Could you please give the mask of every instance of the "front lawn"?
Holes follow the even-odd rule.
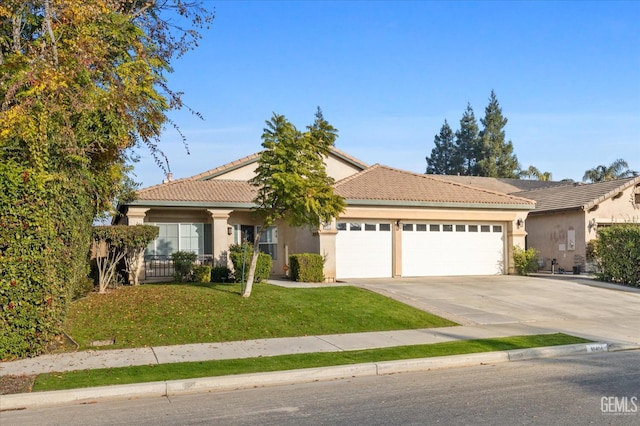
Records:
[[[284,288],[267,284],[255,284],[251,298],[241,298],[239,285],[208,284],[147,284],[142,286],[124,287],[106,294],[93,293],[73,304],[67,316],[64,330],[84,349],[92,348],[92,342],[114,340],[116,344],[100,347],[106,349],[245,340],[254,339],[408,329],[443,327],[457,325],[450,321],[408,306],[370,291],[354,287]]]

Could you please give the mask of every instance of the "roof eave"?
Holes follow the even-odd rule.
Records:
[[[347,199],[345,199],[348,206],[373,206],[378,207],[382,206],[397,207],[422,207],[445,208],[461,208],[484,209],[497,209],[520,210],[532,210],[536,207],[532,204],[519,204],[497,203],[493,204],[485,203],[469,203],[441,202],[419,201],[391,200]]]
[[[257,207],[255,203],[237,202],[218,202],[196,201],[157,200],[136,200],[127,204],[128,206],[145,207],[180,207],[213,208],[239,208],[243,209],[248,208],[253,208]]]

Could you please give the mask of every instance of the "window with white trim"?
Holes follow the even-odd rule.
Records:
[[[277,260],[278,227],[276,226],[270,226],[264,230],[261,234],[259,244],[259,248],[261,252],[269,254],[273,260]],[[258,233],[261,227],[257,227]]]
[[[211,224],[197,223],[152,223],[159,228],[159,233],[157,238],[146,247],[145,255],[151,255],[168,256],[177,251],[187,251],[195,253],[199,255],[212,254]]]

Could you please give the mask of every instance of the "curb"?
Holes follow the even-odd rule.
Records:
[[[638,345],[598,343],[579,344],[460,355],[335,366],[271,372],[155,382],[76,389],[4,395],[0,398],[0,411],[15,410],[64,404],[91,403],[103,400],[129,399],[170,396],[261,387],[335,380],[357,377],[377,376],[401,373],[433,370],[544,358],[638,349]]]

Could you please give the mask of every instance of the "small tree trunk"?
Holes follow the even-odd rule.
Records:
[[[259,232],[255,236],[253,248],[253,252],[246,283],[245,290],[242,295],[244,297],[250,297],[252,289],[255,273],[260,252],[259,247],[259,243],[263,230],[267,227],[262,226]]]

